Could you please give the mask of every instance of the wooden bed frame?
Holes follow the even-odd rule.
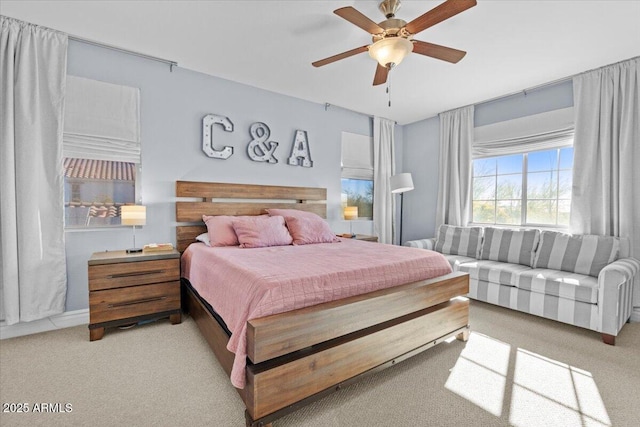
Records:
[[[466,341],[469,333],[468,319],[469,303],[465,297],[469,289],[468,274],[452,273],[436,278],[417,282],[248,321],[247,330],[247,352],[246,385],[244,389],[237,389],[246,406],[245,416],[247,426],[267,426],[274,420],[367,375],[393,365],[453,337]],[[320,188],[253,185],[176,181],[176,221],[191,225],[177,225],[177,247],[182,253],[197,235],[207,231],[201,215],[263,215],[265,208],[290,208],[314,212],[326,219],[326,189]],[[224,369],[229,376],[235,355],[225,348],[230,335],[184,278],[183,307],[195,321]]]

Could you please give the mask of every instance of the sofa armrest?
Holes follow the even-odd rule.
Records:
[[[404,242],[404,246],[414,247],[417,248],[430,250],[434,250],[435,246],[436,238],[425,238],[427,239],[412,240]]]
[[[624,258],[611,263],[601,270],[598,277],[598,288],[599,286],[598,304],[600,308],[600,324],[601,332],[615,336],[631,315],[632,307],[632,294],[634,279],[640,270],[640,262],[633,258]]]

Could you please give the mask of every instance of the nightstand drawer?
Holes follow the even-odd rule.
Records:
[[[180,259],[167,259],[165,260],[160,260],[94,265],[90,265],[88,273],[89,277],[89,290],[93,291],[164,282],[178,280],[180,276]]]
[[[90,292],[89,300],[90,308],[90,323],[93,324],[173,310],[180,309],[180,281],[176,281],[149,285],[143,285],[120,289],[114,289]]]

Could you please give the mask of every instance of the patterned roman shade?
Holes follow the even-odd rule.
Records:
[[[527,230],[515,230],[486,227],[484,230],[484,241],[482,247],[481,259],[519,264],[533,266],[535,252],[540,236],[540,231],[535,229]]]
[[[479,253],[482,236],[482,227],[458,227],[447,225],[440,225],[435,247],[435,251],[445,254],[454,255],[461,255],[476,258]]]
[[[540,249],[537,251],[534,268],[547,268],[583,274],[596,277],[604,267],[617,259],[619,248],[619,239],[610,236],[578,235],[574,236],[545,230],[541,235]]]

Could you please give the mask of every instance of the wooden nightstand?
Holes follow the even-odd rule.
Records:
[[[172,324],[181,323],[180,264],[180,253],[175,250],[162,252],[128,254],[124,251],[97,252],[93,254],[88,263],[90,324],[89,322],[90,341],[102,339],[106,327],[136,323],[142,320],[155,319],[168,316]]]

